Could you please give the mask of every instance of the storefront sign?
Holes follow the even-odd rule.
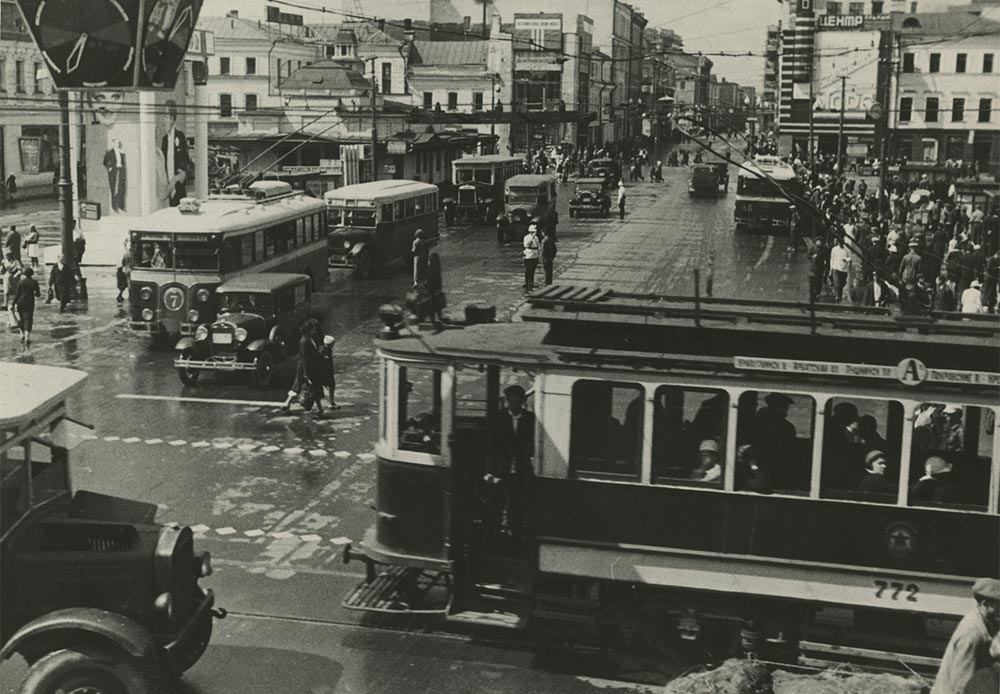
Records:
[[[343,161],[340,159],[320,159],[319,164],[324,173],[330,175],[343,175]]]
[[[81,219],[96,221],[101,219],[101,204],[98,202],[84,201],[80,201],[79,206],[79,214]]]
[[[824,15],[817,20],[817,28],[821,30],[853,30],[857,29],[878,30],[888,28],[890,20],[889,15]]]

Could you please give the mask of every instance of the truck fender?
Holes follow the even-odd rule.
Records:
[[[260,338],[262,339],[257,339],[248,344],[245,349],[249,352],[255,354],[269,350],[273,345],[271,341],[266,339]]]
[[[186,336],[181,338],[174,347],[175,351],[183,351],[187,349],[193,349],[195,346],[195,342],[194,338],[190,336]]]
[[[352,245],[352,248],[348,251],[348,256],[356,256],[360,254],[370,243],[366,241],[361,241]]]
[[[46,614],[23,626],[16,632],[0,651],[0,660],[5,660],[17,652],[39,650],[44,653],[60,648],[76,646],[81,641],[95,638],[124,651],[134,658],[141,659],[155,655],[157,649],[153,636],[144,628],[133,620],[116,613],[94,608],[67,608]]]

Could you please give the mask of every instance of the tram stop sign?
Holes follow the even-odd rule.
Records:
[[[55,86],[61,90],[90,89],[173,89],[204,0],[16,0],[26,24],[48,67]]]

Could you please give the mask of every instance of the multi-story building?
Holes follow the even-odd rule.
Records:
[[[774,130],[777,116],[778,102],[779,65],[781,53],[781,22],[777,25],[769,26],[767,30],[765,48],[765,58],[763,82],[763,89],[760,96],[760,107],[758,111],[758,118],[762,132],[769,132]]]
[[[612,100],[615,88],[613,77],[613,63],[610,56],[598,50],[591,52],[589,89],[590,89],[589,103],[595,118],[589,123],[590,129],[588,144],[599,145],[614,140],[614,124],[611,118],[613,111]]]
[[[15,175],[20,198],[54,194],[53,179],[59,161],[58,140],[59,115],[51,79],[42,57],[26,28],[19,10],[13,1],[5,1],[0,4],[0,112],[4,113],[0,127],[0,180],[6,181],[9,175]]]
[[[672,57],[683,49],[683,42],[680,36],[671,30],[659,28],[646,28],[643,40],[645,59],[641,61],[643,98],[645,114],[644,129],[648,122],[651,137],[656,141],[669,141],[671,135],[670,118],[672,111],[675,87],[675,69]]]
[[[968,165],[975,161],[980,171],[989,171],[994,175],[1000,174],[1000,132],[998,128],[997,108],[1000,103],[1000,66],[996,63],[1000,50],[996,38],[1000,31],[1000,22],[959,12],[900,15],[893,18],[893,31],[897,38],[897,68],[893,81],[894,107],[889,114],[892,137],[892,154],[907,160],[940,164],[950,160]]]
[[[678,112],[701,118],[709,112],[711,96],[712,61],[704,56],[684,53],[673,56],[673,61],[675,72],[675,108]]]

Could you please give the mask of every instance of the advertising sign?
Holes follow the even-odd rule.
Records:
[[[563,51],[562,20],[562,14],[524,14],[516,13],[514,16],[513,47],[514,52],[540,51],[550,51],[559,52]]]
[[[815,61],[813,69],[813,109],[816,114],[839,114],[841,107],[841,95],[843,86],[845,120],[866,120],[872,107],[876,102],[880,32],[866,31],[830,31],[818,32],[815,39]],[[842,84],[842,77],[846,78]]]
[[[891,19],[888,15],[825,15],[818,18],[817,25],[818,30],[879,30],[889,28]]]

